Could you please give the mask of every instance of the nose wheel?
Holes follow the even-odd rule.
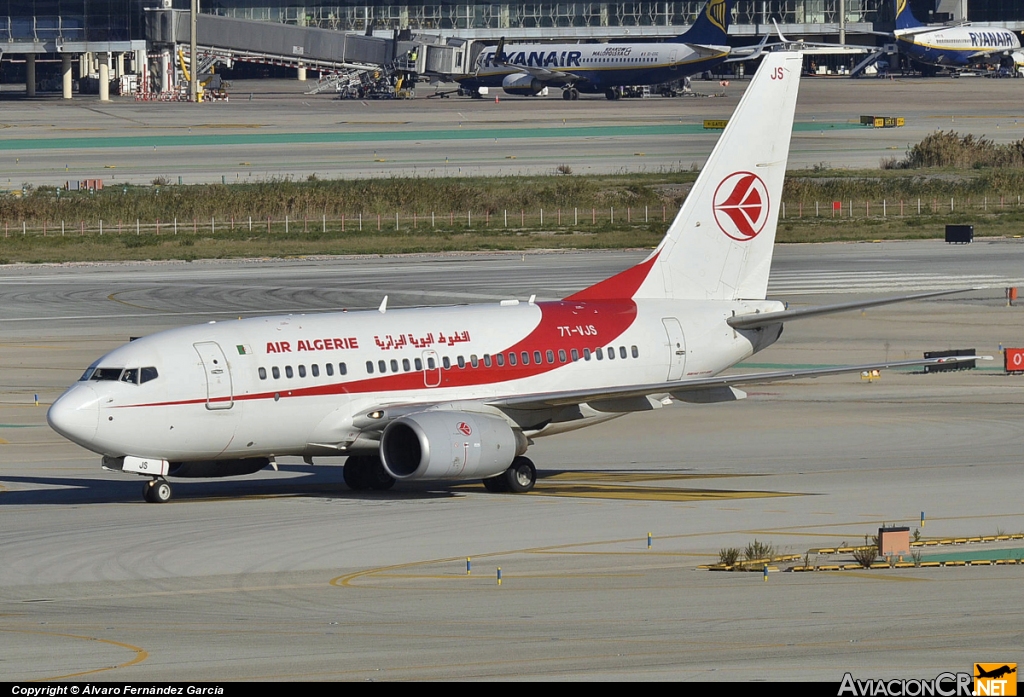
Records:
[[[172,496],[172,489],[170,484],[164,479],[155,479],[146,483],[144,487],[143,493],[145,501],[149,503],[164,503],[170,500]]]

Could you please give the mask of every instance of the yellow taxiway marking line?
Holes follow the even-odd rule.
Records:
[[[133,303],[128,301],[122,300],[117,297],[115,297],[126,291],[121,291],[112,293],[107,296],[108,300],[130,307],[150,311],[159,311],[158,309]]]
[[[0,444],[9,444],[9,441],[5,439],[1,438],[0,439]]]
[[[584,571],[575,573],[503,573],[503,578],[529,579],[552,578],[630,578],[643,576],[643,573],[626,573],[588,572]],[[380,578],[391,580],[400,579],[423,580],[481,580],[491,583],[494,577],[489,573],[470,575],[454,573],[450,575],[438,574],[420,574],[384,573],[379,575]]]
[[[651,481],[730,478],[752,476],[767,476],[762,474],[709,474],[658,472],[611,472],[565,471],[557,474],[543,477],[541,482],[556,481],[588,482],[593,481],[606,482],[624,482],[633,483]]]
[[[148,652],[141,648],[129,644],[101,638],[54,632],[47,632],[31,630],[0,629],[0,631],[18,633],[67,638],[99,642],[126,649],[135,653],[134,658],[121,664],[67,674],[36,679],[34,682],[68,679],[131,666],[140,663],[148,658]]]
[[[674,488],[670,487],[651,487],[639,486],[635,487],[593,484],[558,484],[551,486],[544,482],[532,490],[528,495],[541,496],[572,497],[643,501],[678,501],[713,500],[725,500],[790,496],[799,496],[803,494],[786,492]]]
[[[932,579],[916,578],[901,576],[902,577],[866,572],[861,572],[841,571],[832,573],[836,576],[843,576],[869,579],[874,580],[894,581],[903,582],[928,582]]]

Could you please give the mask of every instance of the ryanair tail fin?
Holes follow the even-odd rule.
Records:
[[[724,46],[728,44],[728,29],[731,18],[733,0],[708,0],[692,27],[675,39],[676,44],[680,42],[705,45]]]
[[[895,8],[895,13],[896,29],[912,29],[926,26],[913,15],[909,0],[893,0]]]
[[[764,58],[677,216],[659,246],[643,263],[566,298],[571,300],[655,298],[710,300],[765,299],[785,175],[803,56],[795,52],[771,52]]]

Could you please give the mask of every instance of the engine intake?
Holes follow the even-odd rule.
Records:
[[[534,96],[540,93],[544,90],[545,86],[541,81],[528,74],[512,74],[507,76],[503,79],[502,86],[504,91],[509,94],[517,95]]]
[[[505,471],[516,456],[525,452],[528,442],[521,432],[515,430],[504,420],[498,417],[463,412],[433,411],[408,415],[395,420],[386,427],[380,440],[380,454],[385,470],[396,479],[446,479],[487,478]]]

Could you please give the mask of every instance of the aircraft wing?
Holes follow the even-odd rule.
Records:
[[[936,291],[871,300],[865,300],[822,306],[775,312],[760,313],[734,316],[726,321],[733,329],[754,329],[786,321],[884,305],[970,291],[978,288],[961,288],[963,289]]]
[[[726,401],[743,397],[734,390],[730,396],[725,392],[735,386],[751,384],[763,384],[801,378],[811,378],[848,373],[861,373],[865,371],[935,365],[991,359],[984,356],[959,356],[953,357],[874,363],[861,365],[729,375],[638,385],[517,396],[488,400],[487,404],[502,409],[528,410],[543,409],[587,403],[598,408],[603,401],[618,401],[651,395],[669,394],[683,401],[705,402]]]
[[[729,58],[726,59],[726,63],[738,62],[754,60],[760,57],[764,52],[766,47],[768,46],[767,41],[771,34],[766,34],[758,44],[751,46],[732,48],[729,53]]]
[[[560,84],[579,81],[581,78],[573,73],[560,71],[553,71],[542,67],[517,65],[504,62],[503,66],[528,74],[548,84]]]

